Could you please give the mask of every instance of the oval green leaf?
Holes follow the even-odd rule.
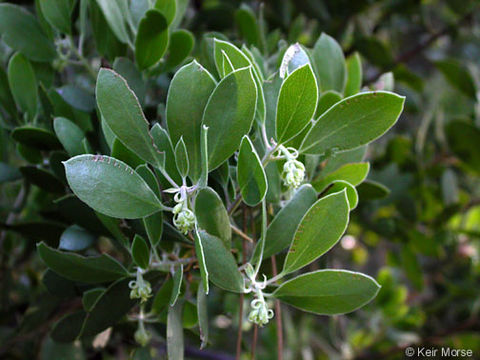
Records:
[[[315,112],[318,96],[317,84],[311,66],[308,64],[297,69],[288,76],[284,81],[280,89],[277,106],[276,115],[276,134],[278,143],[284,143],[291,139],[301,131],[309,122],[312,118]]]
[[[208,271],[208,279],[213,282],[216,286],[229,291],[239,293],[243,292],[244,283],[241,275],[237,268],[236,262],[232,254],[225,247],[221,240],[217,237],[209,234],[202,230],[198,230],[198,237],[203,249],[206,267]]]
[[[128,276],[127,270],[116,260],[107,254],[103,254],[99,256],[91,257],[84,257],[74,253],[62,252],[49,247],[42,242],[36,247],[40,257],[47,266],[53,271],[69,280],[92,284],[113,281],[123,277]]]
[[[359,185],[367,176],[371,165],[367,162],[363,162],[359,163],[350,163],[343,165],[337,169],[324,175],[322,171],[319,176],[312,181],[311,183],[317,192],[321,192],[331,183],[336,180],[341,180],[346,181],[355,186]]]
[[[161,166],[163,155],[154,144],[149,132],[149,125],[146,119],[136,96],[122,77],[113,71],[108,69],[102,68],[99,73],[96,87],[97,103],[103,117],[110,128],[124,145],[144,160],[156,166]]]
[[[335,104],[318,119],[307,134],[301,145],[300,152],[308,154],[322,154],[329,150],[335,149],[338,151],[353,149],[366,144],[376,139],[385,133],[389,128],[393,126],[402,112],[405,98],[396,94],[388,92],[379,91],[377,92],[364,92],[345,99]]]
[[[255,149],[248,136],[244,136],[242,140],[238,157],[237,170],[237,179],[244,202],[250,206],[255,206],[263,200],[266,194],[268,186],[266,176],[260,159]]]
[[[221,80],[212,94],[206,106],[201,123],[209,127],[208,136],[208,166],[210,172],[219,166],[235,152],[239,145],[243,136],[248,133],[252,125],[255,112],[257,97],[257,88],[253,77],[252,68],[248,67],[234,71]]]
[[[346,68],[344,55],[342,49],[335,39],[324,33],[322,33],[310,53],[315,71],[317,75],[321,91],[334,90],[338,92],[343,93],[346,77]]]
[[[343,270],[320,270],[314,272],[303,274],[282,284],[273,294],[274,297],[299,309],[321,315],[333,315],[349,313],[365,305],[373,299],[380,289],[380,285],[372,278],[364,274]]]
[[[192,179],[196,180],[200,177],[201,169],[200,141],[201,125],[203,112],[210,96],[215,88],[216,82],[207,70],[195,60],[179,69],[171,81],[167,98],[166,113],[168,128],[172,141],[176,144],[182,135],[188,152],[190,168],[190,175]]]
[[[82,141],[85,137],[83,131],[76,124],[71,121],[67,119],[62,117],[54,118],[54,129],[57,136],[59,140],[63,146],[70,156],[74,156],[79,155],[85,153],[82,145]]]
[[[282,273],[290,273],[299,269],[307,265],[321,256],[334,246],[346,229],[349,218],[349,208],[348,201],[345,190],[338,193],[332,194],[318,200],[307,212],[303,217],[295,233],[294,238],[287,255]]]
[[[317,194],[310,184],[303,184],[296,192],[293,197],[278,213],[273,219],[267,229],[264,252],[264,258],[267,258],[281,251],[289,246],[292,242],[297,228],[303,216],[307,211],[315,202],[317,199]],[[257,248],[255,252],[256,254],[259,250]]]
[[[37,112],[38,97],[37,86],[37,82],[33,68],[29,61],[20,53],[16,53],[10,60],[8,66],[8,80],[13,97],[20,110],[28,114],[28,119],[33,120]]]
[[[162,204],[144,180],[130,167],[121,161],[107,156],[97,155],[82,155],[72,158],[64,163],[68,182],[73,192],[84,202],[98,212],[117,218],[140,218],[151,214],[163,208]]]
[[[195,211],[197,223],[199,228],[204,230],[208,233],[217,237],[222,240],[223,243],[227,249],[231,249],[231,230],[229,216],[221,198],[213,189],[207,187],[200,190],[197,194],[195,201]]]
[[[22,7],[7,3],[0,4],[0,34],[4,42],[12,48],[20,52],[32,61],[48,62],[54,59],[57,55],[55,47],[45,34],[36,18],[30,13]]]
[[[146,69],[158,63],[167,49],[169,37],[167,20],[163,14],[157,10],[153,9],[146,12],[139,25],[138,31],[135,42],[135,59],[140,69]]]
[[[145,240],[140,235],[136,234],[132,243],[131,250],[133,260],[137,266],[145,270],[148,268],[150,261],[150,251],[148,246]]]

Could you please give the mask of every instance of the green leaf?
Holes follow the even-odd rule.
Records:
[[[169,360],[184,360],[184,339],[182,321],[182,314],[183,306],[182,302],[178,302],[175,306],[169,307],[168,311],[167,324],[167,331],[166,335],[167,339],[167,351]]]
[[[0,125],[7,127],[12,127],[16,125],[17,109],[13,97],[11,93],[7,75],[3,68],[0,68],[0,104],[3,108],[10,116],[11,120],[10,120],[7,125],[5,117],[2,118],[0,115]]]
[[[153,192],[160,198],[161,197],[161,193],[159,185],[156,177],[152,170],[146,164],[142,164],[142,165],[137,166],[135,170],[143,179],[148,185]]]
[[[195,252],[198,262],[203,288],[206,294],[210,293],[209,292],[209,275],[208,270],[206,265],[205,252],[204,246],[200,237],[199,233],[198,228],[196,228],[194,237],[195,245]]]
[[[232,254],[225,247],[221,240],[217,237],[209,234],[202,230],[198,230],[198,236],[199,242],[202,246],[206,267],[208,271],[208,279],[213,282],[217,286],[228,291],[240,293],[243,292],[243,279],[239,271],[238,271],[236,262]]]
[[[238,157],[237,170],[237,179],[244,202],[250,206],[255,206],[263,200],[266,194],[268,186],[266,176],[261,161],[256,152],[255,149],[248,136],[244,136],[242,140]]]
[[[376,139],[385,133],[389,128],[393,126],[402,112],[405,98],[389,92],[377,91],[379,92],[364,92],[345,99],[337,103],[321,116],[314,124],[303,141],[301,147],[300,152],[308,154],[322,154],[329,150],[335,149],[338,151],[353,149],[370,142]]]
[[[173,285],[171,294],[170,299],[170,303],[169,301],[170,306],[174,306],[175,305],[180,294],[183,277],[183,264],[180,264],[176,270],[173,276]]]
[[[171,277],[167,277],[164,282],[160,288],[155,295],[151,309],[154,314],[160,315],[168,304],[172,293],[173,285],[173,280]]]
[[[226,76],[225,72],[223,71],[224,67],[223,52],[227,56],[235,70],[247,67],[252,65],[250,61],[246,55],[239,49],[237,47],[226,41],[221,40],[214,38],[214,48],[215,64],[218,72],[221,78]]]
[[[172,69],[182,63],[186,59],[193,49],[195,43],[195,39],[192,33],[187,30],[181,29],[175,31],[171,33],[170,37],[169,46],[169,54],[166,60],[165,67],[167,69]]]
[[[56,323],[51,331],[50,335],[53,340],[58,343],[68,343],[72,342],[77,339],[80,334],[86,315],[85,311],[82,310],[69,314],[63,317]]]
[[[152,247],[157,246],[160,241],[162,237],[163,229],[163,215],[161,211],[148,216],[143,218],[143,223],[149,240]]]
[[[165,53],[168,45],[169,36],[167,20],[162,13],[154,9],[152,9],[147,11],[139,25],[138,31],[135,42],[135,59],[140,69],[145,69],[157,64]]]
[[[295,232],[303,216],[307,211],[315,202],[317,199],[316,191],[308,184],[303,184],[296,192],[292,198],[277,214],[269,225],[267,229],[264,252],[264,258],[267,258],[281,251],[286,248],[291,244],[295,234]],[[259,252],[258,245],[255,252],[257,256]]]
[[[333,90],[330,90],[323,92],[321,96],[319,97],[317,107],[315,114],[315,118],[317,118],[330,108],[335,104],[342,100],[342,95],[339,93]]]
[[[34,16],[22,7],[7,3],[0,4],[0,34],[4,42],[12,48],[20,52],[32,61],[48,62],[52,61],[56,56],[56,50],[53,42],[48,39],[37,20]]]
[[[119,139],[115,137],[113,141],[110,155],[114,158],[124,162],[131,167],[135,168],[145,164],[144,160],[143,160],[125,146]]]
[[[27,125],[26,126],[18,127],[12,131],[11,136],[14,140],[26,146],[41,150],[50,150],[61,149],[62,145],[57,139],[57,137],[50,131],[40,128]]]
[[[136,95],[140,103],[143,103],[144,101],[146,90],[146,86],[141,73],[137,68],[135,64],[129,59],[125,57],[116,57],[113,66],[114,71],[124,78],[129,86],[133,91]]]
[[[297,69],[286,78],[281,87],[278,99],[276,114],[276,138],[279,143],[284,143],[291,139],[301,131],[311,120],[315,112],[318,96],[317,84],[311,66],[308,64]]]
[[[291,273],[305,266],[320,257],[334,246],[346,229],[349,218],[349,207],[346,192],[345,190],[338,193],[332,194],[322,198],[313,204],[311,208],[305,214],[296,230],[294,238],[287,255],[283,270],[284,273]]]
[[[325,191],[322,195],[327,195],[340,192],[345,189],[349,206],[350,212],[357,207],[358,203],[358,194],[356,188],[350,183],[346,181],[342,180],[334,180],[330,185]]]
[[[221,79],[229,75],[224,71],[231,66],[235,71],[247,67],[252,66],[252,70],[253,78],[255,82],[257,90],[257,99],[256,115],[260,123],[265,122],[265,114],[266,110],[265,106],[265,98],[262,87],[263,83],[253,64],[250,60],[240,49],[228,42],[214,38],[214,55],[216,67]],[[225,54],[229,61],[229,65],[226,65],[224,60]]]
[[[164,154],[164,158],[161,165],[166,171],[173,180],[178,183],[181,182],[181,178],[176,167],[175,158],[173,147],[167,132],[157,123],[152,128],[151,133],[155,146]],[[169,187],[170,183],[160,174],[160,178],[161,182],[165,187]],[[162,183],[162,179],[164,180]]]
[[[209,330],[208,313],[208,306],[207,297],[202,283],[200,282],[197,293],[197,312],[201,343],[200,348],[203,349],[207,345],[208,341]]]
[[[121,4],[126,0],[118,0],[114,1],[108,0],[96,0],[96,2],[100,8],[110,28],[113,32],[119,41],[125,44],[129,42],[129,38],[127,30],[126,21],[123,14],[122,8],[125,4]]]
[[[310,59],[309,61],[308,55],[304,49],[300,44],[296,43],[288,48],[285,52],[283,56],[279,71],[280,78],[284,79],[286,75],[289,76],[292,72],[301,67],[305,65],[310,64]]]
[[[373,299],[380,289],[380,285],[372,278],[364,274],[343,270],[319,270],[314,272],[303,274],[282,284],[273,294],[274,297],[299,309],[321,315],[329,315],[344,314],[355,310],[365,305]]]
[[[113,281],[128,275],[127,270],[116,260],[107,254],[103,254],[95,257],[84,257],[73,253],[61,252],[49,247],[42,242],[36,246],[40,257],[48,267],[60,275],[70,280],[92,284]]]
[[[95,108],[95,101],[93,95],[89,92],[80,87],[73,85],[68,84],[61,87],[57,89],[58,94],[62,97],[64,101],[74,108],[86,112],[92,112]]]
[[[199,228],[204,230],[208,233],[221,239],[224,245],[227,249],[231,249],[231,232],[229,216],[221,198],[214,190],[209,187],[204,188],[199,190],[195,200],[195,212],[197,223]]]
[[[62,33],[71,34],[71,13],[75,4],[75,0],[40,0],[40,6],[43,14],[48,23]]]
[[[234,15],[236,24],[241,38],[245,39],[249,45],[253,45],[258,47],[260,42],[260,32],[255,15],[248,5],[242,4],[238,10],[236,10]]]
[[[82,304],[85,310],[85,311],[90,312],[98,299],[104,293],[106,289],[104,288],[94,288],[84,292],[82,298]]]
[[[456,60],[452,59],[448,59],[444,60],[435,62],[435,66],[441,71],[449,83],[467,96],[475,101],[477,100],[475,83],[472,76],[465,66]]]
[[[310,53],[321,91],[334,90],[340,93],[343,93],[346,77],[346,68],[344,55],[342,49],[335,39],[324,33],[322,33]]]
[[[157,0],[154,5],[154,9],[158,10],[165,18],[168,26],[171,24],[175,17],[176,11],[176,1],[174,0]]]
[[[63,299],[69,299],[77,297],[77,293],[78,289],[75,282],[68,280],[49,269],[47,269],[44,274],[42,278],[42,282],[45,286],[48,292],[56,297]]]
[[[154,145],[148,129],[149,125],[144,115],[137,98],[124,79],[113,71],[103,68],[99,72],[96,89],[97,103],[103,117],[110,128],[124,145],[144,160],[156,166],[161,166],[163,155]]]
[[[357,94],[361,89],[363,73],[362,72],[362,66],[360,54],[356,52],[349,57],[348,57],[346,61],[347,71],[347,79],[344,93],[345,97],[348,97]]]
[[[111,157],[99,155],[82,155],[72,158],[64,163],[68,182],[73,192],[84,202],[98,212],[117,218],[140,218],[151,214],[163,208],[162,204],[144,180],[134,170],[124,163]]]
[[[193,180],[197,180],[200,176],[201,169],[200,148],[200,139],[202,115],[209,98],[216,85],[215,81],[208,71],[194,60],[177,71],[171,82],[168,93],[167,99],[166,114],[169,132],[173,142],[177,143],[183,135],[183,137],[189,158],[190,170],[190,175]]]
[[[91,246],[95,241],[96,237],[88,231],[81,227],[77,225],[72,225],[65,230],[62,234],[60,238],[60,243],[58,248],[62,250],[75,251],[79,251],[84,250]]]
[[[189,172],[189,163],[187,150],[185,144],[183,140],[183,137],[180,137],[180,139],[177,143],[176,147],[175,148],[175,157],[176,165],[180,175],[184,178],[186,177]]]
[[[451,121],[446,125],[445,130],[448,143],[451,150],[468,168],[480,174],[480,154],[477,150],[480,143],[480,129],[472,124],[459,120]]]
[[[8,79],[12,95],[18,107],[24,112],[28,114],[28,119],[33,120],[37,113],[38,98],[37,83],[34,71],[29,61],[20,53],[16,53],[10,60],[8,66]]]
[[[331,183],[336,180],[342,180],[347,181],[354,186],[358,185],[364,181],[368,174],[371,165],[367,162],[363,162],[361,163],[348,163],[329,173],[323,175],[323,170],[311,183],[317,192],[321,192]]]
[[[65,118],[61,117],[54,118],[54,129],[57,136],[59,140],[63,146],[70,156],[74,156],[78,155],[83,154],[84,150],[82,146],[82,141],[85,136],[83,132],[76,124],[69,120]]]
[[[233,71],[235,70],[230,60],[226,54],[225,51],[222,50],[222,70],[223,76],[225,76],[229,74]]]
[[[210,97],[203,114],[202,123],[209,127],[208,136],[208,162],[209,172],[215,169],[219,166],[235,152],[239,145],[243,136],[249,132],[253,122],[255,111],[255,106],[257,99],[257,90],[253,76],[252,69],[253,68],[249,67],[234,71],[221,80]]]
[[[93,307],[89,312],[83,326],[81,337],[83,338],[95,335],[114,325],[139,301],[135,299],[130,299],[130,289],[128,285],[132,278],[123,278],[125,279],[120,279],[107,288],[98,298]]]
[[[145,270],[149,267],[150,259],[150,250],[146,242],[140,235],[136,234],[132,243],[131,249],[132,257],[136,265]]]
[[[386,197],[390,194],[390,190],[382,184],[375,181],[369,180],[367,179],[358,186],[357,189],[359,197],[363,200],[372,200],[381,199]]]

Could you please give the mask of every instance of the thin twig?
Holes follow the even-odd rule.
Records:
[[[275,306],[277,333],[277,359],[279,360],[283,360],[283,331],[282,318],[281,305],[279,300],[275,300]],[[272,271],[274,276],[277,276],[277,267],[275,255],[271,256],[272,267]]]
[[[256,352],[256,348],[258,336],[258,325],[256,324],[255,323],[252,339],[251,356],[252,360],[255,360]],[[253,213],[253,209],[250,209],[250,223],[252,236],[255,238],[256,237],[256,233],[255,224]]]
[[[244,297],[244,293],[241,293],[239,301],[240,301],[239,306],[239,314],[238,327],[236,347],[236,360],[240,360],[241,356],[241,349],[243,333],[242,325],[243,323],[243,317]],[[246,247],[245,238],[242,237],[242,267],[246,262]],[[242,233],[245,233],[247,230],[247,215],[246,208],[244,205],[243,210],[243,229]],[[234,228],[232,224],[232,229]]]
[[[231,223],[231,228],[234,232],[245,240],[251,243],[252,243],[255,241],[250,237],[243,231],[238,228],[232,224]]]
[[[251,355],[251,359],[254,360],[255,360],[256,356],[256,349],[258,334],[258,325],[256,324],[254,324],[254,329],[252,339]]]

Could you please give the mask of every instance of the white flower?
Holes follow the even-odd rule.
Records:
[[[294,159],[290,159],[285,162],[283,169],[282,176],[285,186],[289,187],[294,189],[299,187],[304,180],[305,176],[305,167],[301,162]]]
[[[131,290],[130,295],[130,299],[141,299],[141,303],[146,302],[148,298],[152,296],[151,284],[147,281],[143,279],[142,272],[140,269],[137,269],[137,276],[136,280],[130,281],[128,285]]]

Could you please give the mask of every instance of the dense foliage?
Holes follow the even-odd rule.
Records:
[[[480,41],[478,2],[389,0],[277,2],[262,4],[257,2],[165,0],[39,0],[20,4],[0,3],[0,356],[8,358],[117,358],[292,359],[403,359],[407,346],[451,346],[480,353],[479,318],[480,154],[480,107],[478,101]]]

